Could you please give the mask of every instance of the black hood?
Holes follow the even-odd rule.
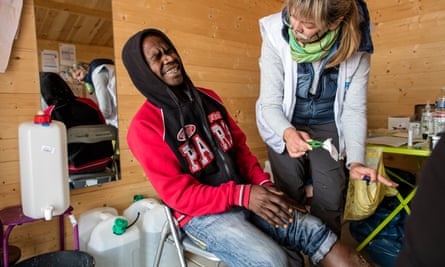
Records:
[[[146,37],[155,35],[160,37],[165,40],[168,45],[172,47],[179,56],[175,47],[168,37],[162,32],[156,29],[146,29],[137,33],[130,38],[123,47],[122,56],[123,62],[132,81],[138,90],[152,103],[159,107],[170,107],[174,108],[176,105],[172,99],[171,88],[155,75],[150,68],[145,59],[142,49],[142,45],[143,41]],[[194,88],[191,81],[185,72],[184,68],[181,60],[181,71],[183,74],[185,86],[183,87],[191,89]]]
[[[185,72],[182,62],[179,62],[184,81],[181,88],[190,92],[187,98],[181,98],[178,88],[171,88],[153,73],[145,59],[142,49],[143,40],[148,36],[156,35],[163,39],[178,54],[176,49],[165,34],[156,29],[146,29],[137,33],[128,40],[124,46],[122,56],[124,64],[135,86],[150,102],[163,110],[162,114],[164,122],[165,133],[163,137],[181,163],[181,168],[184,173],[191,173],[204,184],[213,185],[218,185],[229,180],[234,180],[240,183],[244,182],[235,163],[236,153],[233,149],[222,149],[220,142],[215,136],[210,127],[209,118],[213,114],[222,114],[219,119],[212,121],[214,125],[230,125],[227,112],[222,104],[206,93],[195,88]],[[215,157],[198,171],[193,170],[182,150],[185,145],[189,146],[191,151],[199,151],[198,145],[193,141],[194,137],[204,142]],[[196,127],[191,136],[186,135],[184,140],[176,138],[181,131],[187,132],[187,125]],[[231,141],[231,132],[226,134]]]
[[[40,72],[40,85],[41,95],[48,106],[49,105],[61,105],[65,103],[69,102],[76,98],[74,94],[69,86],[58,74],[50,72]]]

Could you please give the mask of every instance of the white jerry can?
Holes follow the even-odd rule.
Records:
[[[175,245],[168,237],[163,243],[161,237],[170,231],[163,205],[158,200],[150,198],[145,198],[137,201],[131,204],[122,214],[141,229],[141,246],[142,262],[144,267],[150,267],[154,266],[156,254],[160,246],[163,246],[160,258],[159,267],[167,267],[180,266],[180,262]]]
[[[67,156],[66,127],[62,122],[56,121],[51,121],[49,116],[40,112],[34,117],[34,121],[24,122],[19,125],[19,149],[20,171],[21,195],[22,208],[24,215],[33,218],[44,218],[49,221],[53,216],[61,215],[66,211],[70,203],[69,186],[68,177],[69,179]]]
[[[87,244],[86,252],[90,253],[94,258],[96,263],[95,267],[141,267],[141,252],[140,230],[136,225],[129,226],[127,218],[109,213],[100,213],[100,220],[92,230],[89,240]]]
[[[87,246],[91,236],[91,234],[95,227],[103,220],[103,216],[108,216],[105,214],[110,214],[114,216],[118,216],[118,210],[112,207],[99,207],[84,212],[80,214],[78,222],[79,240],[79,244],[80,250],[85,251],[87,250]]]

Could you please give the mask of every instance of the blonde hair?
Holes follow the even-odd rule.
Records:
[[[69,75],[70,79],[74,80],[73,79],[75,78],[73,78],[75,71],[79,70],[83,70],[83,71],[87,72],[88,68],[89,68],[89,64],[85,62],[77,62],[79,63],[75,63],[69,67],[68,67],[66,71]]]
[[[286,7],[289,14],[296,15],[297,17],[313,19],[316,25],[319,29],[326,29],[331,25],[335,24],[338,20],[342,18],[339,26],[341,31],[340,33],[341,39],[338,49],[326,66],[327,67],[335,66],[348,59],[352,54],[358,50],[361,39],[361,34],[359,24],[360,17],[357,5],[355,0],[287,0]]]

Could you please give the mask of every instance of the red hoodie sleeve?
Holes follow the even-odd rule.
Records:
[[[130,125],[127,136],[127,141],[130,149],[135,157],[141,165],[150,181],[162,200],[169,206],[177,211],[190,216],[197,216],[218,213],[229,210],[234,206],[247,206],[250,192],[250,185],[240,185],[232,181],[224,183],[218,186],[210,186],[202,184],[191,175],[185,174],[181,171],[180,164],[175,155],[168,145],[164,140],[163,118],[161,110],[155,107],[149,102],[145,103],[133,119]],[[238,153],[246,157],[240,161],[249,165],[242,169],[243,175],[248,175],[247,179],[258,183],[268,178],[267,174],[263,173],[258,163],[251,154],[246,152],[243,146]],[[237,138],[237,145],[241,139]],[[253,177],[258,174],[258,178]]]

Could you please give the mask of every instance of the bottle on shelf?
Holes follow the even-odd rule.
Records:
[[[441,94],[437,97],[435,106],[435,110],[433,114],[433,136],[438,136],[439,134],[440,133],[445,131],[445,87],[441,87]]]
[[[422,138],[425,140],[430,136],[433,134],[433,113],[431,109],[431,105],[430,105],[429,101],[428,101],[424,109],[422,114],[421,125],[421,130]]]
[[[440,91],[442,91],[436,99],[435,104],[436,111],[438,109],[445,110],[445,87],[442,87]]]

